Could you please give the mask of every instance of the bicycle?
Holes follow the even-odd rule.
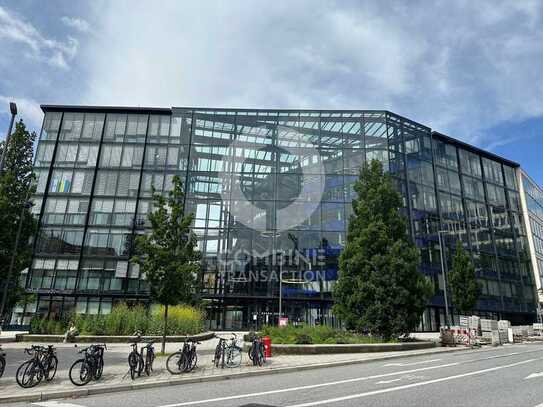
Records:
[[[194,340],[186,340],[180,350],[170,355],[167,360],[166,363],[167,370],[173,375],[190,372],[196,368],[198,358],[196,350],[196,345],[201,343]]]
[[[219,337],[219,341],[216,347],[213,362],[215,367],[219,367],[224,368],[225,366],[229,368],[239,367],[241,365],[242,353],[242,348],[237,345],[237,335],[232,332],[232,337],[229,344],[227,344],[227,339]]]
[[[0,378],[2,377],[5,370],[6,362],[6,358],[5,360],[6,355],[3,351],[2,347],[0,345]]]
[[[250,360],[252,361],[254,366],[261,366],[266,363],[265,348],[264,343],[261,337],[254,336],[252,343],[248,351],[248,355]]]
[[[89,383],[93,379],[98,381],[101,377],[103,372],[104,362],[103,356],[104,352],[107,348],[106,344],[101,345],[90,345],[89,347],[81,349],[78,353],[83,353],[84,357],[75,361],[70,368],[69,373],[70,382],[77,386],[83,386]]]
[[[16,380],[19,386],[25,388],[30,388],[35,386],[38,384],[45,378],[46,381],[52,381],[57,371],[58,361],[55,348],[51,345],[46,346],[33,346],[24,350],[31,358],[20,365],[16,373]]]
[[[137,335],[136,341],[131,344],[132,349],[128,357],[129,370],[130,374],[132,380],[134,380],[137,372],[138,378],[144,370],[148,377],[153,370],[152,366],[155,358],[154,347],[154,342],[151,342],[146,345],[142,347],[140,352],[138,352],[138,344],[141,340],[141,336]],[[145,361],[143,357],[145,349]]]

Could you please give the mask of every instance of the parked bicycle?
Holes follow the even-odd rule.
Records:
[[[3,350],[1,346],[0,347],[0,378],[2,377],[5,370],[6,362],[6,355]]]
[[[151,342],[144,346],[143,345],[138,353],[138,343],[141,342],[141,335],[138,334],[135,342],[131,344],[132,349],[128,357],[129,370],[130,374],[132,380],[134,380],[136,375],[141,376],[142,371],[145,371],[145,374],[149,376],[153,370],[153,363],[155,358],[154,347],[154,342]]]
[[[51,344],[46,347],[42,346],[33,346],[24,350],[31,358],[20,365],[16,373],[16,380],[19,385],[24,388],[30,388],[35,386],[43,380],[50,381],[54,378],[57,370],[58,362],[56,355],[56,350]]]
[[[96,344],[80,350],[78,353],[83,353],[83,358],[76,360],[70,368],[69,373],[70,382],[77,386],[83,386],[87,384],[92,380],[99,380],[102,376],[104,365],[104,352],[107,348],[106,344]]]
[[[242,355],[242,349],[237,343],[237,335],[233,333],[230,339],[219,337],[219,341],[216,347],[213,362],[215,367],[219,367],[224,368],[224,367],[231,368],[239,367],[241,365]]]
[[[196,350],[196,345],[201,343],[194,340],[186,340],[180,350],[170,355],[166,361],[166,365],[167,369],[173,375],[190,372],[196,368],[198,358]]]
[[[262,366],[266,361],[265,350],[265,346],[262,337],[254,336],[250,348],[249,346],[248,354],[249,358],[253,363],[254,366]]]

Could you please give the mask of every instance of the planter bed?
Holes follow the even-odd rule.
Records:
[[[76,337],[73,342],[76,343],[129,343],[134,340],[134,336],[119,336],[81,335]],[[29,334],[18,334],[16,337],[16,342],[34,342],[61,343],[64,339],[64,335]],[[166,336],[166,342],[182,342],[186,339],[193,339],[199,341],[203,341],[211,339],[216,335],[212,332],[204,332],[204,333],[188,336],[184,335]],[[158,343],[162,341],[162,336],[149,336],[145,335],[141,337],[145,341],[154,341]]]

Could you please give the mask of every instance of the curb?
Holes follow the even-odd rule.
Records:
[[[419,350],[428,349],[438,347],[437,342],[427,341],[421,341],[417,342],[407,342],[376,344],[327,344],[307,345],[281,344],[273,345],[274,354],[287,355],[301,355],[330,354],[353,353],[362,353],[400,351]]]
[[[329,367],[336,367],[371,363],[377,361],[383,361],[395,359],[416,357],[430,354],[449,353],[468,350],[471,350],[466,347],[452,349],[440,350],[428,353],[423,352],[404,355],[392,355],[363,360],[351,360],[311,364],[307,365],[272,368],[255,371],[223,374],[211,376],[195,378],[173,378],[151,382],[129,384],[107,385],[100,385],[94,386],[84,389],[62,390],[46,392],[41,392],[36,394],[0,396],[0,403],[30,401],[28,402],[43,401],[52,399],[67,398],[76,398],[109,393],[127,391],[148,389],[172,385],[179,385],[218,381],[275,374],[296,372]]]

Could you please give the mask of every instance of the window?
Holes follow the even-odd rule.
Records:
[[[100,171],[97,176],[98,177],[96,182],[95,191],[95,195],[114,195],[116,190],[118,173],[114,172],[104,171]]]
[[[69,193],[71,189],[72,185],[73,171],[65,171],[55,170],[52,175],[50,187],[50,192]]]
[[[128,119],[126,131],[126,136],[145,136],[147,128],[147,115],[141,115],[129,114]]]
[[[55,159],[55,164],[60,166],[64,165],[72,165],[76,160],[77,152],[78,148],[77,144],[60,144],[58,147],[57,155]]]
[[[49,143],[45,142],[40,142],[37,152],[35,166],[45,166],[50,164],[52,159],[54,148],[54,144]]]
[[[64,115],[60,137],[63,140],[77,140],[80,138],[83,124],[84,113],[65,113]]]
[[[518,189],[517,183],[516,170],[513,168],[506,165],[503,166],[505,176],[506,184],[508,188],[516,190]]]
[[[140,168],[141,166],[143,155],[143,147],[124,145],[123,155],[122,162],[121,166],[127,168]]]
[[[137,195],[139,184],[139,176],[140,178],[139,172],[121,172],[118,177],[117,194],[119,196],[127,196],[134,197]]]
[[[497,206],[505,207],[506,205],[505,192],[503,188],[491,184],[487,184],[487,189],[488,199],[489,203],[490,203]]]
[[[104,114],[98,114],[87,113],[85,116],[83,128],[83,132],[81,138],[83,139],[97,141],[101,139],[104,122]]]
[[[104,140],[122,141],[126,130],[127,115],[123,114],[108,114],[106,128],[104,136]]]
[[[466,197],[478,200],[483,201],[485,200],[484,189],[482,181],[477,179],[465,176],[462,176],[464,186],[464,190]]]
[[[42,131],[40,136],[40,140],[54,140],[57,138],[60,126],[61,118],[63,113],[57,112],[46,112],[44,120],[43,125]]]
[[[113,211],[113,199],[95,199],[93,202],[92,216],[91,217],[90,223],[96,225],[107,225],[111,223],[111,214]]]
[[[102,150],[100,164],[101,167],[116,167],[120,166],[121,158],[122,146],[118,145],[108,145],[106,144],[102,146]]]
[[[483,166],[485,178],[487,180],[498,184],[503,185],[502,167],[500,163],[491,160],[483,157]]]
[[[480,157],[476,154],[465,150],[459,149],[459,153],[461,169],[463,173],[477,177],[481,177],[482,175]]]
[[[458,165],[456,153],[456,147],[441,141],[435,140],[435,149],[436,161],[439,165],[453,169],[457,169]]]

